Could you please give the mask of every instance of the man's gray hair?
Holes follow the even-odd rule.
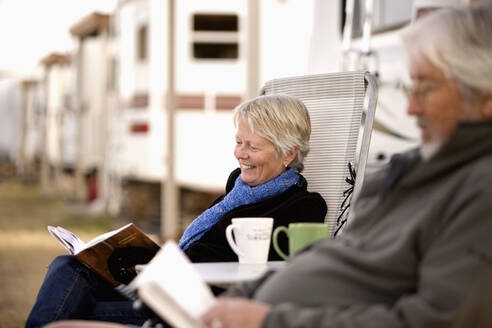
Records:
[[[443,8],[417,21],[402,32],[402,38],[411,62],[426,59],[439,68],[447,75],[455,80],[462,89],[488,95],[492,95],[492,6],[490,2],[468,6]]]
[[[252,132],[262,136],[273,144],[276,152],[276,156],[284,156],[288,154],[297,146],[297,154],[294,160],[287,166],[296,168],[301,172],[304,166],[303,162],[309,151],[309,143],[311,131],[311,124],[309,114],[304,104],[296,98],[285,95],[268,95],[264,96],[260,96],[245,102],[237,106],[234,112],[234,123],[237,127],[239,120],[246,119]]]

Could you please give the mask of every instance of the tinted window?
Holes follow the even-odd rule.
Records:
[[[238,19],[237,15],[228,15],[206,14],[195,14],[193,17],[193,31],[238,31]]]
[[[238,34],[238,30],[239,24],[237,15],[229,14],[194,14],[192,18],[192,53],[194,58],[199,59],[237,59],[239,55]]]
[[[399,28],[409,22],[411,18],[413,0],[373,0],[373,8],[372,29],[373,33],[377,33]],[[362,32],[365,18],[365,0],[354,0],[354,16],[352,37],[356,38],[362,36]],[[341,0],[342,8],[342,31],[346,23],[345,12],[345,7],[348,0]]]

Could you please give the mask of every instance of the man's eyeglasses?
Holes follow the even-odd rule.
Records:
[[[423,81],[414,82],[410,84],[402,84],[401,87],[402,91],[403,91],[409,100],[412,96],[418,103],[422,104],[426,102],[428,98],[429,94],[430,94],[441,87],[449,82],[449,80],[436,80],[438,81],[430,80],[421,80]]]

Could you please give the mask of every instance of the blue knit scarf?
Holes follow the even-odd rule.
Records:
[[[205,211],[190,224],[185,231],[179,242],[179,246],[183,251],[187,249],[190,244],[199,239],[213,226],[217,223],[224,214],[239,206],[248,204],[255,203],[265,198],[284,191],[301,180],[300,176],[296,168],[290,168],[279,176],[261,185],[251,187],[241,179],[241,175],[236,179],[234,187],[221,201]]]

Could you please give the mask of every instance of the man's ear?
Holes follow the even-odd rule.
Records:
[[[481,116],[484,120],[492,120],[492,96],[485,99],[485,100],[480,110]]]

